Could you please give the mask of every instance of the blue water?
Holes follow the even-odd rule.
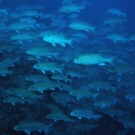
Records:
[[[77,12],[77,10],[66,13],[70,9],[60,12],[59,10],[63,5],[61,0],[1,0],[0,5],[0,91],[0,135],[23,135],[27,134],[36,135],[135,135],[135,62],[135,15],[135,0],[112,0],[110,1],[106,0],[102,1],[96,0],[87,1],[87,4]],[[69,4],[75,4],[80,8],[85,1],[79,0],[74,0]],[[23,9],[19,12],[17,8],[21,5],[25,5],[29,9]],[[25,79],[31,75],[36,75],[34,81]],[[107,9],[114,9],[120,13],[109,13]],[[52,105],[61,111],[49,109],[48,105]],[[39,4],[43,9],[33,9],[31,8]],[[42,83],[46,84],[41,86],[36,87],[33,85]],[[26,13],[28,10],[36,13]],[[40,47],[42,48],[39,53],[37,51]],[[21,19],[26,19],[22,24]],[[43,62],[42,67],[37,67]],[[37,125],[42,123],[44,127]],[[28,50],[33,49],[30,54]],[[70,15],[75,16],[70,19]],[[35,48],[35,54],[32,53]],[[41,76],[38,79],[37,75]],[[73,22],[75,25],[71,26]],[[47,78],[42,79],[43,76]],[[49,127],[44,126],[49,125]]]

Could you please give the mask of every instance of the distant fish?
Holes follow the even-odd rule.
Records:
[[[54,119],[52,120],[57,121],[62,120],[66,122],[69,121],[73,123],[75,123],[75,120],[69,118],[65,115],[61,113],[50,113],[52,114],[48,114],[46,117],[49,119]]]
[[[120,42],[125,43],[131,41],[123,35],[121,34],[110,34],[106,36],[108,37],[107,38],[113,41],[114,42]]]
[[[31,99],[23,99],[19,97],[15,96],[9,96],[5,98],[4,98],[3,102],[8,103],[12,103],[10,104],[15,105],[17,103],[23,103],[27,102],[31,103]]]
[[[46,135],[51,128],[54,123],[53,123],[49,125],[47,125],[43,123],[35,121],[20,121],[14,128],[14,130],[19,131],[23,131],[28,135],[33,131],[40,131],[38,132],[44,131]]]
[[[113,8],[109,8],[107,11],[113,15],[125,17],[123,18],[126,18],[126,14],[124,13],[119,9]]]
[[[47,108],[49,108],[52,112],[53,113],[62,113],[64,112],[57,107],[53,105],[49,104],[48,103]]]
[[[90,110],[80,109],[76,110],[74,110],[69,114],[75,117],[78,117],[80,119],[85,118],[89,119],[93,118],[94,119],[98,119],[102,117],[102,115],[98,115],[94,114],[94,112]]]
[[[82,21],[74,21],[70,23],[69,26],[71,28],[77,30],[82,30],[88,32],[92,31],[95,35],[95,28],[97,27],[93,26],[92,26],[86,22]]]
[[[40,95],[31,91],[27,90],[28,89],[18,88],[10,88],[5,91],[15,96],[18,96],[22,98],[33,98],[34,99],[35,98],[44,99],[44,95]]]
[[[41,70],[43,74],[44,72],[44,75],[46,71],[51,71],[49,72],[55,73],[56,71],[62,74],[63,69],[63,65],[61,65],[55,62],[38,62],[40,63],[36,63],[33,67],[35,69]]]
[[[59,11],[65,13],[79,12],[80,12],[80,11],[85,9],[89,3],[85,1],[83,2],[79,5],[72,3],[67,3],[63,5],[59,8]]]

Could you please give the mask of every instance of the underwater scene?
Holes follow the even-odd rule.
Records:
[[[0,135],[135,135],[135,0],[66,0],[0,0],[0,87]]]

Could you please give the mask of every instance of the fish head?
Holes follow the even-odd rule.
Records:
[[[40,65],[41,64],[37,63],[33,66],[33,68],[38,69],[40,69]]]
[[[73,95],[77,95],[79,93],[76,91],[72,91],[68,94]]]
[[[33,54],[34,52],[34,50],[32,49],[30,49],[25,52],[28,54]]]

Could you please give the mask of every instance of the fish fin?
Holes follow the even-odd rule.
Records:
[[[64,43],[60,45],[64,46],[62,47],[65,47],[67,45]]]
[[[118,57],[115,56],[108,59],[110,60],[108,62],[115,67],[116,67],[116,58]]]
[[[45,129],[44,131],[45,135],[48,135],[51,131],[51,129]]]
[[[25,133],[28,135],[30,135],[30,131],[29,130],[25,130]]]

